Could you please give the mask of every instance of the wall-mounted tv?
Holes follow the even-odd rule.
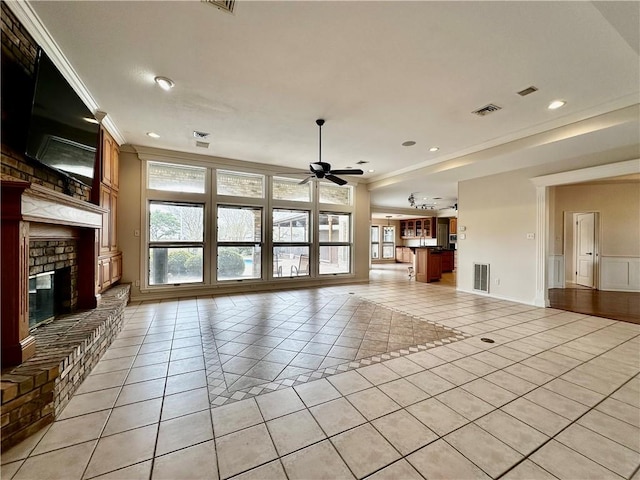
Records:
[[[38,52],[36,82],[26,148],[26,155],[90,187],[93,181],[96,152],[99,141],[99,125],[94,116],[41,48]]]

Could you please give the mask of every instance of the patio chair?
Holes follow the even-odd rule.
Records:
[[[309,275],[309,256],[304,254],[299,256],[299,262],[297,267],[294,265],[291,266],[291,276],[294,276],[294,273],[296,276],[305,275]]]

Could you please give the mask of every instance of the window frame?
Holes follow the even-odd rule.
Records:
[[[215,213],[215,248],[213,256],[215,261],[214,269],[212,273],[212,279],[215,283],[222,284],[230,282],[253,281],[264,280],[265,223],[265,211],[264,206],[248,204],[222,202],[216,204]],[[220,240],[218,235],[219,229],[218,220],[218,213],[220,208],[226,208],[244,210],[259,210],[260,226],[259,242],[254,239],[253,241],[224,240]],[[256,277],[219,279],[218,274],[219,267],[218,260],[220,247],[259,248],[260,252],[260,276]],[[240,197],[243,198],[251,198],[249,197]]]
[[[316,283],[328,274],[320,274],[319,213],[350,214],[349,242],[338,243],[349,247],[349,265],[348,272],[329,274],[347,277],[354,277],[355,254],[354,239],[356,224],[356,182],[351,182],[342,188],[349,188],[350,205],[319,203],[319,180],[310,181],[310,202],[273,199],[273,178],[300,182],[300,178],[284,173],[274,173],[275,168],[256,165],[238,165],[234,162],[221,159],[205,159],[200,156],[185,154],[179,157],[142,149],[138,153],[141,165],[140,187],[141,191],[140,214],[141,221],[140,238],[139,281],[134,282],[143,294],[179,289],[187,291],[210,291],[218,287],[229,286],[230,282],[243,282],[262,285],[272,281],[311,281]],[[171,284],[149,284],[149,205],[150,201],[165,201],[171,203],[196,203],[204,205],[203,283]],[[261,277],[237,280],[217,280],[217,255],[218,251],[217,228],[217,205],[258,207],[262,208]],[[310,212],[309,240],[301,245],[309,248],[309,275],[291,277],[286,271],[282,277],[274,275],[273,263],[274,255],[273,227],[273,209],[303,210]],[[150,162],[190,167],[205,168],[205,193],[182,192],[148,189],[148,166]],[[217,194],[217,170],[263,176],[263,198],[258,198]],[[254,246],[259,242],[245,242],[249,246]],[[222,241],[221,246],[227,245]]]

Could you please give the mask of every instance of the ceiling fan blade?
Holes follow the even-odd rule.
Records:
[[[344,175],[361,175],[364,173],[363,170],[359,169],[343,169],[341,170],[331,170],[330,172],[331,174]]]
[[[312,172],[316,172],[329,173],[331,169],[331,165],[325,162],[318,161],[320,162],[314,162],[310,164],[310,171]]]
[[[303,185],[308,183],[311,179],[315,177],[316,176],[312,175],[307,177],[298,183],[299,185]]]
[[[335,176],[331,174],[328,174],[323,177],[341,186],[347,184],[347,181]]]

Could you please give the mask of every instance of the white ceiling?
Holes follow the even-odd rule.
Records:
[[[409,192],[421,198],[443,197],[444,205],[456,202],[458,181],[524,167],[543,174],[639,157],[638,103],[640,96],[639,42],[640,2],[380,2],[238,1],[233,15],[199,1],[37,2],[28,3],[93,97],[99,109],[107,112],[119,138],[126,143],[304,169],[317,158],[317,118],[327,119],[323,131],[323,159],[335,168],[356,167],[357,161],[367,161],[365,181],[370,182],[372,204],[383,207],[407,208]],[[196,147],[193,129],[211,133],[209,150]],[[153,84],[155,75],[169,76],[177,85],[168,93]],[[503,109],[482,118],[470,113],[491,102]],[[554,99],[566,99],[566,106],[553,112],[545,107]],[[515,93],[532,85],[540,90],[524,98]],[[154,130],[162,137],[154,141],[145,133]],[[416,141],[415,147],[400,146],[406,140]]]

